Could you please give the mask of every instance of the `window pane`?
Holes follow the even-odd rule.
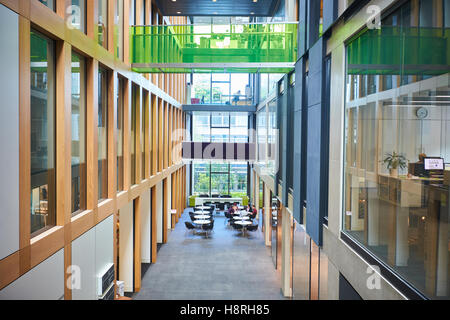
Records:
[[[193,136],[192,141],[195,142],[210,142],[210,113],[208,112],[194,112],[193,115]]]
[[[147,91],[143,91],[143,98],[141,104],[141,136],[140,134],[141,140],[140,138],[141,148],[141,178],[143,181],[146,177],[145,176],[145,150],[147,143],[147,137],[145,134],[145,127],[146,113],[147,115],[149,114],[145,112],[148,107],[147,100],[148,102],[148,93]]]
[[[107,26],[108,20],[107,22],[108,12],[108,0],[97,0],[98,2],[98,12],[97,10],[98,16],[98,36],[97,40],[99,44],[106,48],[107,48]]]
[[[54,8],[54,0],[37,0],[48,7],[53,10],[54,10],[55,6]]]
[[[116,0],[115,20],[114,33],[116,47],[115,52],[116,50],[116,57],[120,59],[121,60],[123,60],[123,43],[124,39],[123,32],[123,18],[124,10],[123,12],[124,4],[123,0]]]
[[[78,29],[84,33],[86,30],[86,0],[71,0],[71,6],[72,4],[71,11],[72,18],[71,23],[72,27]]]
[[[30,125],[31,137],[31,151],[30,149],[31,164],[31,233],[35,235],[38,231],[42,231],[51,226],[56,225],[55,204],[56,197],[55,160],[55,75],[54,42],[32,30],[30,37],[31,81],[31,121]]]
[[[194,162],[193,165],[193,190],[194,194],[207,194],[209,197],[210,191],[210,167],[209,163],[205,162]]]
[[[230,142],[235,142],[244,143],[248,142],[248,117],[247,113],[230,113]]]
[[[108,129],[107,122],[108,117],[107,110],[107,96],[108,88],[107,84],[108,80],[108,73],[105,69],[99,68],[98,81],[98,199],[100,200],[108,198],[107,188],[108,182],[108,168],[107,155],[108,151],[107,140],[107,127]]]
[[[230,164],[230,192],[233,197],[241,197],[247,195],[247,162],[243,163],[236,163]]]
[[[86,76],[85,61],[84,57],[76,54],[72,54],[72,117],[71,137],[72,143],[71,147],[72,177],[72,213],[75,214],[86,209],[86,94]]]
[[[228,173],[224,174],[217,174],[211,173],[211,194],[217,195],[217,194],[221,195],[222,194],[229,194],[228,181],[229,176]]]
[[[191,89],[191,104],[206,103],[211,103],[211,74],[202,74],[194,73],[193,76],[193,81]]]
[[[446,299],[450,297],[449,267],[450,243],[448,219],[448,205],[449,201],[448,182],[445,178],[448,174],[450,154],[450,133],[448,124],[450,112],[450,89],[448,68],[435,68],[438,63],[448,64],[448,51],[437,43],[449,42],[448,30],[442,28],[442,7],[438,6],[439,1],[418,1],[419,5],[412,10],[411,2],[407,2],[383,20],[381,30],[367,30],[347,45],[347,87],[350,92],[346,97],[345,116],[345,158],[344,171],[343,230],[427,297],[434,299]],[[368,57],[363,53],[369,47],[378,54]],[[440,164],[437,168],[427,167],[428,160]],[[356,59],[364,63],[355,68]],[[430,60],[430,51],[434,58]]]
[[[136,167],[136,114],[138,106],[138,90],[137,86],[133,84],[132,87],[132,95],[131,118],[131,132],[130,136],[131,142],[130,140],[131,146],[131,183],[132,185],[137,183],[136,177],[137,176]]]
[[[124,107],[124,88],[125,82],[123,78],[119,78],[117,82],[118,87],[117,92],[117,191],[122,191],[124,187],[123,178],[124,171],[123,154],[123,135],[124,121],[123,117]]]

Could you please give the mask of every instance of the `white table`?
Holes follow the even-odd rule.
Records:
[[[246,229],[247,226],[252,224],[252,222],[248,221],[240,220],[242,221],[236,221],[235,224],[243,225],[242,226],[242,232],[244,236]]]
[[[212,202],[222,202],[220,203],[227,202],[233,203],[236,202],[242,202],[242,198],[237,198],[239,197],[233,198],[227,198],[209,197],[196,197],[195,200],[195,205],[201,205],[205,202],[207,201]]]
[[[232,214],[237,215],[245,216],[249,215],[249,212],[243,210],[241,211],[240,211],[232,213]]]
[[[202,214],[209,213],[209,211],[204,210],[206,211],[196,210],[195,209],[194,214]]]
[[[234,216],[233,219],[236,220],[248,220],[251,219],[247,216],[241,216],[243,217],[239,216]]]
[[[211,207],[210,206],[206,206],[198,205],[200,206],[195,206],[195,209],[211,209]]]
[[[208,215],[194,215],[194,218],[198,220],[203,220],[201,219],[206,220],[210,218],[210,216]]]

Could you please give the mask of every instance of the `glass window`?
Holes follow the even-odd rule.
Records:
[[[117,89],[117,191],[122,191],[124,188],[124,165],[123,154],[124,134],[123,130],[124,126],[124,120],[123,116],[124,112],[124,100],[125,80],[119,76],[117,83],[118,88]]]
[[[71,118],[72,122],[71,131],[71,153],[72,191],[71,195],[72,205],[72,214],[74,215],[86,209],[86,70],[84,57],[72,52],[72,109]]]
[[[194,104],[204,103],[206,104],[211,103],[211,74],[193,73],[193,82],[191,88],[191,103]]]
[[[98,14],[97,19],[98,26],[97,35],[98,36],[97,40],[100,45],[106,48],[107,48],[107,41],[108,37],[107,35],[108,13],[108,0],[97,0],[98,7],[97,14]]]
[[[205,194],[210,195],[210,164],[207,162],[193,162],[193,190],[194,194],[198,194],[200,195]]]
[[[232,197],[241,197],[247,195],[247,173],[248,167],[246,162],[241,163],[234,163],[230,164],[230,193]]]
[[[229,142],[246,143],[249,141],[248,128],[248,114],[246,113],[230,113],[230,129]]]
[[[71,16],[72,18],[71,23],[72,27],[78,29],[84,33],[86,32],[86,0],[71,0]]]
[[[31,117],[30,129],[31,147],[30,153],[31,177],[31,232],[32,236],[56,224],[55,204],[56,196],[55,161],[55,63],[54,42],[32,29],[30,37],[31,79],[31,103],[30,107]]]
[[[450,132],[448,128],[450,109],[450,86],[448,68],[437,67],[450,65],[447,50],[438,44],[449,42],[449,33],[442,18],[442,1],[421,1],[418,10],[411,10],[411,1],[407,2],[381,21],[383,26],[380,30],[367,30],[347,45],[347,89],[361,88],[355,91],[363,94],[347,94],[345,114],[345,145],[343,223],[344,232],[364,246],[415,288],[431,299],[448,299],[450,295],[450,270],[448,262],[450,255],[450,229],[448,223],[449,184],[447,180],[450,160]],[[371,52],[380,52],[375,55],[365,55],[369,46]],[[435,162],[435,167],[427,165]]]
[[[136,113],[138,112],[138,87],[133,84],[132,87],[132,94],[131,117],[131,132],[130,136],[131,142],[130,140],[131,146],[131,184],[133,185],[137,183],[136,160],[136,121],[137,117]]]
[[[107,141],[108,133],[107,131],[108,125],[108,71],[100,67],[98,74],[98,197],[99,201],[108,198],[108,192],[107,188],[108,184],[108,163],[107,159],[108,149]]]
[[[141,147],[141,164],[142,170],[141,168],[142,175],[141,173],[141,178],[143,181],[146,177],[145,176],[145,162],[146,164],[145,155],[145,149],[147,145],[147,137],[145,133],[145,125],[146,115],[148,115],[147,111],[148,105],[148,95],[149,93],[147,91],[143,90],[143,97],[141,105],[141,133],[140,137],[141,137],[140,141]]]
[[[260,102],[265,101],[263,100],[267,97],[269,89],[268,84],[268,74],[260,74],[260,96],[259,98]]]
[[[124,37],[123,33],[124,23],[123,19],[124,11],[124,0],[116,0],[115,20],[114,33],[116,47],[115,49],[116,57],[121,60],[123,60],[123,45]]]
[[[136,25],[136,18],[135,20],[136,14],[136,0],[130,0],[129,18],[129,24],[132,25]]]
[[[54,2],[56,0],[37,0],[46,6],[53,10],[55,9]]]
[[[210,113],[208,112],[194,112],[193,115],[192,119],[193,123],[193,137],[192,141],[195,142],[210,142]]]

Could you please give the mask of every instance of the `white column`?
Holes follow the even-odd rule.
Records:
[[[265,209],[264,212],[264,218],[265,230],[264,234],[265,238],[265,245],[267,246],[271,246],[271,240],[272,220],[272,211],[270,195],[270,189],[266,186],[265,185],[264,200],[264,205]]]

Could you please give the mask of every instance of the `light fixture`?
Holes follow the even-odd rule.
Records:
[[[177,11],[177,14],[181,14],[181,12],[179,11]]]
[[[250,12],[251,15],[254,15],[254,12]]]
[[[258,0],[253,0],[254,3],[258,2]]]
[[[211,1],[216,2],[218,0],[213,0]]]

